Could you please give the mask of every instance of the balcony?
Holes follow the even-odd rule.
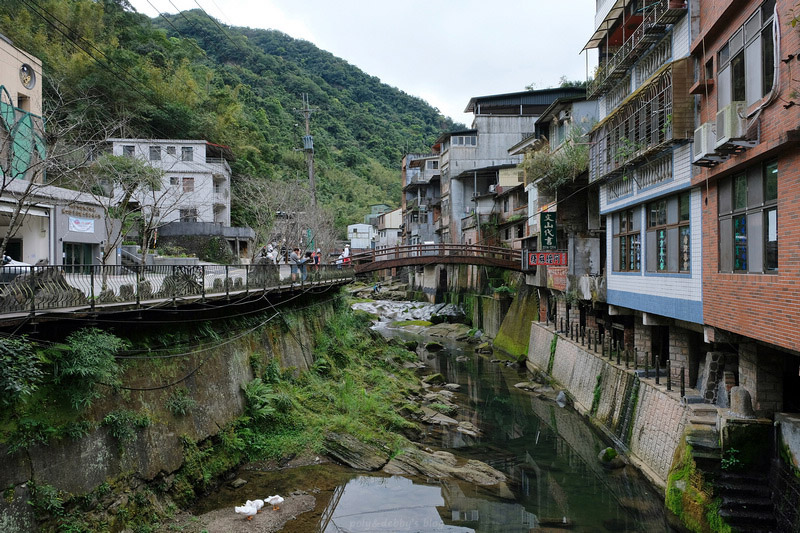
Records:
[[[624,77],[627,71],[642,54],[665,35],[669,25],[677,22],[687,11],[686,2],[679,0],[657,0],[647,6],[646,10],[643,14],[641,24],[635,29],[633,33],[605,63],[599,67],[593,79],[587,88],[587,98],[590,99],[609,90],[613,85]]]
[[[218,177],[216,175],[213,177],[217,180],[224,180],[225,176],[229,176],[231,173],[231,169],[226,159],[222,158],[218,158],[206,157],[206,164],[211,168],[212,174],[225,174]]]
[[[692,77],[690,58],[684,58],[661,68],[647,85],[641,87],[595,127],[591,134],[590,161],[590,182],[623,174],[630,167],[661,151],[670,144],[685,142],[693,138],[692,98],[689,93]]]

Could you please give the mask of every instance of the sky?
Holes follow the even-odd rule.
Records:
[[[585,80],[587,70],[587,54],[580,51],[592,35],[596,0],[459,0],[405,0],[388,2],[381,0],[129,0],[136,10],[149,16],[201,8],[225,25],[279,30],[295,38],[306,40],[354,65],[385,83],[426,101],[454,120],[470,125],[473,115],[462,113],[471,97],[520,91],[531,85],[537,90],[557,86],[562,75],[571,80]],[[590,73],[597,63],[596,54],[590,51],[588,58]]]

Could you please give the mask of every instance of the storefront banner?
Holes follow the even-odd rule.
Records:
[[[94,219],[88,219],[73,217],[69,216],[68,230],[73,232],[88,233],[94,233]]]

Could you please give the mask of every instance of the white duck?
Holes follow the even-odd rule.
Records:
[[[272,505],[273,505],[273,510],[279,510],[279,505],[284,502],[284,498],[278,495],[274,495],[269,497],[265,499],[266,502]]]
[[[258,513],[259,512],[260,513],[262,508],[264,505],[264,500],[258,499],[252,501],[248,500],[245,505],[250,505],[256,507]]]
[[[235,506],[235,513],[240,514],[246,516],[246,520],[252,520],[253,516],[259,511],[252,502],[248,500],[244,506]]]

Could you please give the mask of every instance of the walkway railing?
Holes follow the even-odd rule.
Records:
[[[441,244],[422,244],[397,246],[353,254],[352,261],[357,264],[394,260],[428,258],[432,264],[436,261],[436,257],[469,257],[521,262],[521,251],[502,247],[464,244]]]
[[[0,315],[28,313],[50,310],[77,308],[76,311],[93,311],[99,308],[113,308],[126,305],[158,302],[173,303],[189,298],[196,300],[261,292],[272,289],[291,286],[289,265],[188,265],[124,266],[85,265],[67,266],[0,266]],[[307,266],[306,280],[296,279],[299,287],[310,287],[350,280],[354,275],[353,268],[333,265]]]

